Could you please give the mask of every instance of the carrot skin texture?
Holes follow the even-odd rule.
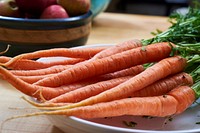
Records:
[[[44,75],[32,76],[16,76],[19,78],[28,83],[32,84],[44,78],[55,75],[57,73],[53,74]]]
[[[98,94],[109,89],[118,85],[121,83],[122,83],[131,78],[133,76],[128,76],[126,77],[122,77],[108,80],[102,81],[92,84],[86,86],[67,93],[63,94],[48,101],[46,102],[51,103],[71,103],[78,102],[85,99]]]
[[[178,73],[184,70],[184,69],[186,65],[186,59],[183,58],[179,56],[174,56],[176,57],[171,57],[164,59],[160,61],[154,65],[148,68],[144,71],[123,83],[109,90],[103,92],[97,95],[84,100],[77,103],[72,104],[62,108],[72,108],[82,106],[91,105],[96,103],[105,102],[128,97],[135,92],[142,89],[155,82],[172,74]]]
[[[33,76],[44,75],[56,73],[60,72],[64,70],[65,70],[71,66],[72,65],[57,65],[55,66],[54,66],[42,69],[32,70],[10,70],[11,73],[17,76]]]
[[[126,115],[141,116],[146,116],[163,117],[180,114],[181,113],[187,109],[195,100],[195,92],[188,86],[180,86],[176,88],[175,88],[167,94],[165,95],[149,97],[142,97],[126,98],[118,100],[107,102],[98,103],[93,105],[84,106],[70,109],[66,109],[53,111],[40,112],[28,115],[26,116],[45,115],[61,115],[74,116],[82,118],[99,118],[110,117]]]
[[[102,77],[106,77],[108,79],[116,78],[128,76],[134,76],[142,72],[143,70],[144,72],[144,67],[142,65],[139,65],[135,66],[121,70],[111,73],[110,73],[103,75],[102,76]]]
[[[0,63],[4,63],[8,62],[11,58],[11,57],[4,56],[0,56]]]
[[[89,59],[99,52],[107,48],[108,47],[99,47],[95,48],[58,48],[43,50],[41,50],[33,52],[21,54],[17,56],[16,56],[9,61],[4,64],[2,64],[6,67],[7,67],[13,63],[21,59],[37,59],[43,57],[53,57],[58,56],[67,57],[78,58],[82,58]]]
[[[80,62],[84,61],[86,59],[78,58],[69,58],[71,59],[62,60],[62,61],[46,62],[40,62],[32,60],[24,59],[20,59],[14,62],[10,63],[8,64],[10,65],[3,66],[9,69],[18,70],[34,70],[46,68],[57,65],[73,65]]]
[[[176,89],[171,90],[168,94],[174,97],[178,102],[176,113],[177,114],[179,114],[186,110],[196,99],[196,95],[194,91],[191,87],[187,86],[179,86],[181,87],[177,87]]]
[[[90,60],[100,59],[106,57],[110,56],[114,54],[115,54],[128,50],[138,47],[141,47],[142,45],[141,41],[137,40],[138,39],[135,39],[126,41],[123,42],[118,44],[104,50],[103,50],[92,57]]]
[[[0,67],[0,75],[18,90],[25,94],[36,98],[39,99],[41,98],[40,91],[42,95],[46,100],[49,100],[67,92],[72,91],[85,86],[89,84],[95,83],[101,81],[110,79],[116,77],[117,77],[122,75],[117,75],[117,73],[113,75],[111,74],[112,75],[108,75],[110,74],[104,75],[90,79],[86,79],[78,82],[79,83],[74,83],[53,88],[49,87],[44,87],[30,84],[24,81],[10,72],[10,71],[2,67]],[[142,67],[135,66],[137,67],[130,69],[134,71],[134,72],[129,75],[131,75],[136,74],[144,70],[143,69]],[[120,74],[124,74],[122,73],[120,72]]]
[[[141,48],[141,47],[130,50],[117,54],[111,56],[96,60],[87,62],[87,61],[73,66],[73,68],[68,69],[65,71],[63,71],[57,75],[52,77],[41,80],[40,81],[35,83],[37,85],[53,87],[60,86],[64,84],[68,84],[74,82],[87,78],[104,74],[120,70],[133,66],[140,65],[145,63],[158,61],[169,56],[171,52],[172,48],[168,43],[159,43],[150,45]]]
[[[182,85],[186,85],[191,86],[193,83],[193,78],[188,74],[184,72],[179,73],[174,75],[171,75],[152,84],[140,90],[133,93],[130,97],[139,97],[156,96],[163,95],[167,93],[174,88],[175,88]]]
[[[32,70],[26,71],[28,70],[22,71],[24,70],[18,71],[14,71],[10,70],[13,74],[17,75],[18,79],[19,78],[28,83],[32,84],[47,77],[52,76],[64,70],[68,69],[71,65],[67,65],[69,66],[57,66],[59,67],[54,66],[54,68],[46,69]],[[102,78],[104,77],[105,79],[109,79],[114,78],[126,76],[135,75],[143,71],[144,69],[145,68],[141,65],[137,65],[139,66],[136,66],[119,71],[107,74],[101,76]],[[19,75],[24,75],[22,76],[18,76]],[[35,74],[39,73],[38,74],[38,75]]]

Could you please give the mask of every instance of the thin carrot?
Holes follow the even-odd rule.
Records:
[[[86,79],[78,82],[67,85],[65,85],[53,88],[48,87],[44,87],[30,84],[24,81],[13,74],[8,70],[2,67],[0,67],[0,72],[1,76],[5,79],[13,86],[18,90],[25,94],[38,99],[41,99],[41,95],[42,97],[43,95],[44,99],[49,100],[60,95],[73,90],[86,86],[86,85],[95,83],[100,81],[107,80],[113,76],[101,76],[90,79]],[[139,69],[138,69],[138,70],[142,71]]]
[[[72,65],[83,61],[86,59],[78,58],[69,58],[61,60],[60,60],[49,62],[41,62],[32,60],[24,59],[20,59],[15,62],[11,63],[10,64],[6,66],[6,68],[16,70],[33,70],[46,68],[57,65]]]
[[[47,68],[32,70],[10,70],[11,73],[17,76],[33,76],[44,75],[56,73],[60,72],[67,69],[67,67],[68,69],[70,65],[54,65],[56,66],[52,66]]]
[[[38,99],[41,99],[41,94],[46,100],[47,98],[47,100],[55,97],[60,95],[64,93],[63,90],[64,89],[58,89],[47,87],[38,86],[30,84],[24,81],[19,78],[18,78],[9,71],[2,67],[0,67],[0,73],[2,77],[3,75],[3,78],[7,80],[10,84],[18,90],[25,94],[29,96],[34,97]]]
[[[186,59],[183,58],[179,56],[175,56],[173,57],[165,58],[152,66],[148,68],[144,71],[130,79],[111,89],[103,92],[95,96],[88,98],[77,103],[72,104],[68,106],[64,106],[59,108],[54,108],[57,109],[61,109],[72,108],[76,107],[89,105],[97,103],[110,101],[118,99],[125,98],[129,96],[135,92],[140,90],[161,79],[173,74],[183,71],[186,65]]]
[[[48,104],[42,103],[42,104],[34,102],[34,100],[29,98],[27,98],[23,96],[21,98],[26,101],[30,104],[35,106],[40,107],[40,105],[42,105],[46,107],[54,107],[63,106],[71,104],[72,103],[46,103]]]
[[[145,63],[158,61],[164,58],[168,57],[171,52],[172,48],[172,47],[168,42],[166,43],[159,43],[150,45],[129,50],[107,57],[100,59],[87,62],[79,63],[68,69],[63,71],[55,76],[50,77],[39,81],[35,83],[37,85],[53,87],[60,86],[64,84],[67,84],[78,81],[83,79],[108,73],[113,72],[127,68],[132,66],[139,65]]]
[[[4,63],[8,62],[11,58],[11,57],[4,56],[0,56],[0,63]]]
[[[134,76],[138,74],[143,71],[144,71],[144,69],[143,65],[136,65],[138,66],[134,66],[129,68],[124,69],[114,72],[103,75],[102,76],[107,78],[107,79],[111,78],[109,79],[115,78],[127,76]]]
[[[124,82],[132,77],[133,76],[125,76],[127,77],[122,77],[108,80],[102,81],[92,84],[86,86],[67,93],[63,94],[48,101],[46,102],[51,103],[69,103],[78,102],[85,99],[98,94],[102,92],[112,88]]]
[[[92,57],[99,52],[103,50],[108,47],[96,47],[94,48],[57,48],[45,50],[41,50],[33,52],[21,54],[17,56],[16,56],[10,60],[10,61],[0,65],[3,65],[5,67],[9,66],[14,63],[20,59],[37,59],[43,57],[53,57],[57,56],[66,57],[79,58],[83,58],[88,59]]]
[[[58,110],[54,111],[50,111],[38,112],[21,116],[12,117],[11,119],[23,117],[27,117],[39,115],[59,115],[74,116],[82,118],[99,118],[110,117],[126,115],[143,116],[165,117],[168,116],[175,115],[179,114],[184,111],[194,102],[196,98],[194,90],[187,86],[180,86],[170,91],[168,94],[159,96],[149,97],[142,97],[126,98],[118,100],[116,100],[108,102],[99,103],[87,106],[80,107],[69,109]]]
[[[40,80],[49,76],[52,76],[64,70],[65,70],[71,66],[69,65],[65,66],[61,65],[56,66],[58,65],[47,68],[36,70],[10,70],[11,72],[19,78],[28,83],[34,83]],[[104,75],[101,76],[107,78],[105,79],[110,79],[120,77],[126,76],[135,75],[139,73],[144,70],[144,67],[141,65],[137,65],[139,66],[136,66],[119,71],[111,73]]]
[[[144,70],[144,67],[142,65],[138,65],[138,66],[133,67],[119,71],[112,73],[111,73],[90,79],[86,79],[81,81],[70,84],[65,85],[57,87],[54,88],[56,89],[63,90],[61,95],[63,95],[72,91],[76,91],[78,89],[82,89],[83,91],[83,88],[90,88],[94,85],[98,87],[97,85],[100,84],[97,82],[107,82],[108,85],[112,84],[107,81],[110,80],[115,80],[120,81],[124,79],[125,80],[123,76],[127,76],[127,78],[131,76],[134,76],[138,74]],[[51,106],[52,104],[45,103],[39,104],[35,103],[32,105],[39,106]],[[100,91],[95,89],[96,93]],[[123,78],[121,79],[114,79],[116,78]],[[55,103],[53,106],[57,106],[56,105]],[[34,103],[30,101],[28,101],[31,103]],[[57,105],[58,106],[60,106],[60,104]],[[113,84],[111,85],[112,87],[113,85]],[[91,95],[90,93],[89,95]],[[59,97],[58,95],[57,97]],[[89,87],[86,87],[87,86]],[[56,100],[56,97],[55,98]]]
[[[44,78],[55,75],[56,73],[52,74],[43,75],[33,76],[17,76],[15,77],[19,78],[24,81],[28,83],[32,84]]]
[[[193,85],[193,80],[192,76],[191,76],[188,74],[184,72],[179,73],[174,75],[171,75],[152,84],[138,91],[134,92],[131,96],[132,97],[139,97],[156,96],[163,95],[167,93],[174,88],[175,88],[179,86],[186,85],[190,86]]]
[[[142,72],[143,70],[144,72],[144,67],[141,65],[140,65],[126,69],[114,72],[115,73],[110,73],[103,75],[102,75],[92,78],[85,79],[74,83],[63,85],[58,87],[54,87],[55,89],[59,88],[57,89],[63,89],[65,93],[81,88],[88,85],[97,83],[98,82],[109,80],[122,77],[129,76],[134,76]]]
[[[116,45],[113,46],[104,50],[103,50],[95,55],[90,60],[100,59],[106,57],[107,57],[111,55],[126,51],[127,50],[129,50],[137,47],[141,47],[142,45],[142,44],[139,40],[135,39],[133,39],[131,40],[125,41]]]

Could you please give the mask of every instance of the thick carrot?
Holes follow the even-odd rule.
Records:
[[[186,59],[183,58],[179,56],[176,56],[172,57],[166,58],[162,60],[150,67],[149,67],[144,71],[130,79],[111,89],[103,92],[97,95],[81,101],[77,103],[72,104],[68,106],[61,107],[60,109],[67,108],[72,108],[80,106],[84,106],[93,104],[97,103],[110,101],[118,99],[125,98],[129,96],[135,92],[140,90],[161,79],[173,74],[183,71],[186,65]]]
[[[102,92],[112,88],[124,82],[132,77],[133,76],[125,76],[127,77],[122,77],[108,80],[102,81],[92,84],[86,86],[67,93],[63,94],[48,101],[48,103],[71,103],[78,102],[85,99],[98,94]]]
[[[53,111],[49,111],[39,112],[31,114],[25,115],[26,117],[30,116],[43,115],[61,115],[74,116],[82,118],[99,118],[110,117],[126,115],[143,116],[149,116],[164,117],[179,114],[184,111],[194,102],[196,98],[194,90],[187,86],[180,86],[170,91],[168,94],[159,96],[147,97],[143,97],[125,98],[123,99],[106,102],[99,103],[87,106],[79,107],[71,109],[66,109]],[[21,117],[23,116],[17,116],[19,117],[14,117],[11,119]]]
[[[46,68],[57,65],[72,65],[83,61],[86,59],[78,58],[67,58],[67,59],[55,61],[49,62],[41,62],[32,60],[24,59],[20,59],[12,63],[8,63],[10,64],[6,66],[6,68],[16,70],[33,70]]]
[[[67,67],[68,69],[70,65],[56,65],[54,66],[53,66],[46,68],[34,70],[10,70],[10,72],[17,76],[35,76],[44,75],[56,73],[60,72],[67,69]]]
[[[37,59],[43,57],[53,57],[57,56],[66,57],[79,58],[83,58],[88,59],[92,57],[99,52],[103,50],[108,47],[97,47],[93,48],[62,48],[57,48],[45,50],[41,50],[33,52],[21,54],[17,56],[16,56],[9,61],[4,64],[0,64],[6,67],[9,66],[14,63],[20,59]]]
[[[167,93],[174,88],[178,87],[179,86],[186,85],[191,86],[193,83],[193,78],[188,74],[184,72],[179,73],[174,75],[171,75],[152,84],[138,91],[134,92],[131,96],[132,97],[139,97],[156,96],[163,95]]]
[[[129,40],[118,44],[104,50],[103,50],[95,55],[90,60],[100,59],[106,57],[110,56],[111,55],[115,54],[128,50],[138,47],[141,47],[142,45],[142,44],[139,40],[135,39],[131,39],[133,40]]]
[[[168,42],[166,43],[159,43],[133,49],[122,52],[111,56],[96,60],[83,62],[84,63],[79,63],[68,69],[63,71],[57,75],[52,77],[46,78],[35,83],[37,85],[53,87],[60,86],[64,84],[67,84],[88,78],[108,73],[113,72],[127,68],[132,66],[139,65],[145,63],[158,61],[164,58],[168,57],[171,52],[172,48],[172,47]]]

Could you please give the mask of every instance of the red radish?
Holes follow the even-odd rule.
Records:
[[[48,7],[43,11],[43,12],[40,17],[40,18],[45,19],[51,19],[54,18],[52,19],[57,18],[68,18],[69,16],[63,7],[59,5],[52,5]]]
[[[55,0],[15,0],[19,8],[20,11],[21,9],[21,12],[30,14],[39,15],[42,13],[45,8],[51,5],[56,4],[57,4],[57,1]]]

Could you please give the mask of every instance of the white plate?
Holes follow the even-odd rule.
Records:
[[[181,114],[173,117],[173,118],[170,122],[169,118],[155,118],[147,119],[149,118],[130,116],[126,116],[107,118],[91,119],[87,120],[81,119],[75,117],[55,116],[47,116],[52,122],[53,124],[65,132],[70,133],[75,133],[79,132],[84,133],[153,133],[157,132],[162,133],[189,133],[200,132],[200,124],[195,124],[200,121],[200,106],[197,106],[197,104],[194,104],[184,112]],[[124,121],[129,122],[134,122],[138,124],[134,127],[129,127],[124,124]],[[85,46],[80,46],[83,48],[88,47],[105,46],[107,45],[100,44],[99,45]],[[41,61],[45,61],[47,59],[41,59]]]

